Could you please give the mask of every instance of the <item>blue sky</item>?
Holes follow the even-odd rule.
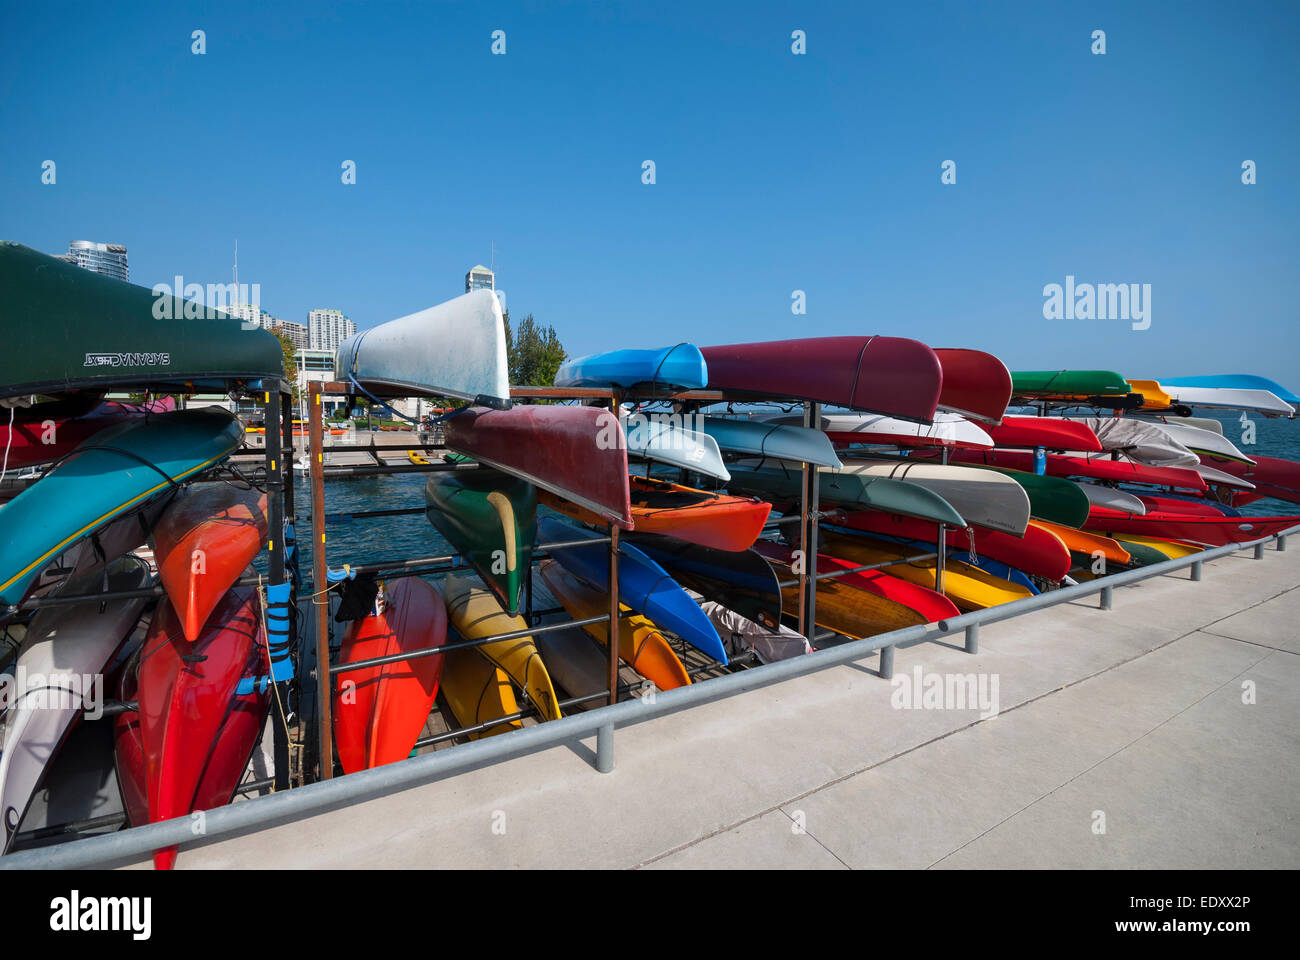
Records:
[[[1107,367],[1133,377],[1222,372],[1258,372],[1298,389],[1296,287],[1299,253],[1300,5],[1169,3],[1060,4],[532,3],[98,4],[6,5],[0,16],[0,237],[59,253],[75,238],[127,243],[133,282],[227,282],[237,237],[242,281],[259,283],[267,311],[303,323],[310,307],[340,307],[364,328],[460,294],[466,270],[496,247],[498,275],[512,311],[554,324],[571,354],[689,339],[700,344],[848,333],[885,333],[992,351],[1015,368]],[[1126,320],[1045,321],[1042,288],[1069,275],[1084,283],[1150,283],[1152,328],[1134,332]],[[57,161],[57,185],[41,185],[41,161]],[[791,315],[791,291],[806,290],[807,315]],[[792,30],[807,31],[807,55],[791,54]],[[191,30],[206,30],[207,54],[191,54]],[[1092,30],[1106,30],[1107,54],[1090,54]],[[942,161],[957,162],[957,185],[940,184]],[[357,185],[340,184],[342,161],[356,161]],[[1256,161],[1258,183],[1241,184],[1241,161]],[[506,31],[506,56],[490,54],[494,29]],[[656,162],[657,183],[641,184],[642,160]]]

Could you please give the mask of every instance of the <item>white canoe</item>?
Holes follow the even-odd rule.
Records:
[[[979,448],[991,448],[995,445],[988,433],[964,417],[949,413],[936,413],[932,424],[922,424],[881,415],[849,413],[823,414],[818,427],[836,441],[907,446],[925,446]],[[802,415],[779,414],[766,418],[765,422],[787,425],[802,425]]]
[[[724,480],[730,480],[731,476],[723,461],[719,446],[712,436],[665,420],[653,419],[633,413],[623,421],[629,455],[709,475]]]
[[[1203,464],[1191,467],[1200,474],[1207,484],[1212,484],[1247,490],[1257,489],[1254,484],[1244,479]]]
[[[823,431],[798,426],[759,421],[710,416],[703,417],[703,428],[717,443],[721,449],[758,456],[807,462],[838,469],[842,464],[830,440]]]
[[[1241,451],[1220,432],[1213,431],[1186,424],[1165,421],[1161,421],[1154,424],[1184,446],[1199,454],[1203,453],[1214,456],[1252,464],[1256,462]],[[1217,421],[1212,421],[1221,427]]]
[[[1214,408],[1260,412],[1269,415],[1293,417],[1296,411],[1292,406],[1268,390],[1176,386],[1161,384],[1161,388],[1177,402],[1191,407]]]
[[[1128,512],[1138,516],[1146,514],[1146,506],[1137,496],[1121,490],[1097,484],[1079,481],[1078,485],[1087,497],[1090,506],[1103,507]]]
[[[46,767],[82,711],[82,695],[93,693],[106,699],[109,692],[102,689],[102,673],[140,618],[146,598],[107,601],[103,605],[97,601],[41,609],[33,619],[17,659],[15,677],[25,673],[26,683],[15,680],[17,686],[7,714],[3,752],[0,756],[0,814],[3,818],[6,850],[17,832]],[[137,557],[127,556],[114,561],[106,569],[90,571],[67,580],[59,591],[62,595],[143,589],[150,581],[148,566]],[[100,690],[84,690],[83,677],[100,675]]]
[[[335,379],[346,383],[353,377],[367,390],[389,396],[449,396],[500,409],[509,405],[509,385],[504,323],[499,301],[493,292],[482,288],[427,309],[379,325],[350,336],[341,345],[335,359]]]
[[[950,503],[969,524],[1020,536],[1024,535],[1030,516],[1030,501],[1023,487],[1011,477],[994,471],[969,466],[906,462],[865,458],[846,459],[842,472],[900,480],[926,487]]]

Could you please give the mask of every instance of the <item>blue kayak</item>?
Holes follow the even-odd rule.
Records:
[[[725,665],[728,661],[723,645],[715,627],[699,606],[661,566],[633,545],[621,542],[619,558],[619,602],[645,616],[661,628],[670,631],[715,660]],[[590,547],[567,548],[555,551],[554,557],[568,572],[596,589],[608,592],[609,585],[609,552],[606,544],[595,544]],[[538,520],[538,539],[542,542],[557,542],[598,538],[598,534],[574,525],[545,517]]]
[[[116,517],[157,496],[174,493],[179,482],[231,454],[243,440],[243,427],[233,415],[221,409],[203,408],[135,418],[95,434],[39,480],[0,509],[0,603],[15,604],[22,600],[30,584],[53,559],[78,541],[101,530]]]
[[[565,362],[558,371],[553,384],[559,387],[605,387],[614,386],[626,388],[641,384],[699,390],[707,385],[707,367],[701,351],[690,343],[680,343],[670,347],[659,349],[627,349],[589,355]]]
[[[1300,404],[1300,397],[1274,381],[1261,376],[1242,374],[1223,374],[1173,378],[1160,378],[1157,382],[1162,386],[1202,387],[1207,388],[1263,390],[1272,393],[1284,401],[1293,405]]]

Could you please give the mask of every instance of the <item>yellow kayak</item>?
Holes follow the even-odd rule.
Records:
[[[529,629],[521,617],[508,615],[494,596],[476,577],[453,574],[447,574],[443,591],[451,621],[457,632],[466,640]],[[495,641],[473,648],[502,669],[525,694],[544,720],[558,719],[560,715],[557,697],[542,658],[531,637],[524,636],[516,639]]]
[[[1140,394],[1143,398],[1142,410],[1147,411],[1168,409],[1173,405],[1174,401],[1172,396],[1163,390],[1158,382],[1154,380],[1127,380],[1132,392]]]
[[[1121,544],[1128,543],[1142,545],[1158,551],[1170,559],[1177,559],[1201,552],[1203,548],[1197,545],[1179,541],[1157,539],[1127,534],[1114,536]]]
[[[418,465],[428,465],[431,461],[427,458],[414,450],[407,450],[407,456],[411,463]]]
[[[922,555],[928,551],[864,537],[840,534],[823,530],[820,535],[822,552],[857,565],[875,564],[896,559],[901,563],[883,568],[886,574],[932,589],[935,583],[935,559],[909,561],[909,557]],[[977,567],[949,558],[945,566],[943,591],[959,609],[965,612],[987,608],[1032,596],[1028,588],[994,576]]]
[[[463,649],[446,653],[440,684],[441,692],[457,721],[463,727],[472,726],[517,713],[519,709],[509,677],[500,668],[471,649]],[[469,735],[471,739],[490,736],[522,727],[522,721],[517,719],[490,728],[483,732]]]
[[[653,622],[643,616],[633,615],[620,619],[619,657],[642,676],[651,681],[660,691],[691,684],[688,672]],[[553,560],[540,565],[539,572],[546,587],[574,619],[583,619],[609,613],[608,595],[592,589],[568,574]],[[609,627],[607,622],[584,625],[584,629],[603,646],[608,647]],[[619,605],[623,611],[629,610],[625,605]]]

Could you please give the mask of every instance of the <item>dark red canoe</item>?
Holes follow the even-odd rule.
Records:
[[[1086,526],[1088,530],[1108,534],[1128,534],[1172,540],[1179,540],[1211,546],[1220,546],[1251,541],[1270,536],[1300,525],[1300,516],[1255,517],[1251,516],[1229,517],[1216,517],[1177,514],[1158,511],[1139,516],[1100,507],[1092,507]]]
[[[0,449],[7,449],[9,468],[23,467],[56,460],[69,453],[87,439],[105,429],[127,419],[175,409],[175,398],[168,397],[142,403],[103,402],[89,410],[72,416],[58,416],[59,409],[76,413],[79,398],[38,404],[15,412],[14,425],[9,427],[7,414],[0,416]]]
[[[1255,484],[1256,489],[1252,491],[1233,491],[1232,505],[1239,506],[1267,497],[1300,504],[1300,463],[1284,459],[1251,454],[1256,463],[1250,464],[1201,454],[1202,463]]]
[[[1030,524],[1022,537],[983,528],[948,529],[946,538],[948,546],[959,550],[970,548],[970,535],[973,531],[975,552],[1029,574],[1059,583],[1071,567],[1071,558],[1068,548],[1053,534]],[[853,529],[932,543],[937,539],[937,525],[928,521],[871,511],[858,511],[828,522]],[[957,560],[965,560],[965,553],[954,555]]]
[[[626,446],[622,425],[610,411],[592,407],[517,405],[506,411],[473,406],[443,422],[446,447],[526,480],[631,530],[632,520]]]
[[[1204,492],[1208,487],[1201,475],[1193,470],[1173,467],[1157,467],[1100,457],[1069,456],[1057,454],[1046,454],[1046,472],[1048,476],[1067,477],[1082,477],[1092,479],[1173,487]],[[1030,472],[1034,472],[1034,453],[1030,451],[1009,450],[975,451],[962,449],[953,451],[950,457],[953,462],[978,463]]]
[[[881,336],[841,336],[702,347],[707,364],[709,388],[764,397],[796,398],[931,423],[942,390],[943,372],[938,356],[928,346],[915,340]]]
[[[997,423],[1002,419],[1011,396],[1012,382],[1010,373],[1001,360],[990,354],[976,350],[952,348],[935,348],[934,352],[939,359],[942,369],[942,382],[938,408],[989,423]]]
[[[269,705],[269,689],[257,679],[266,673],[266,652],[259,595],[253,587],[231,589],[217,606],[200,638],[192,644],[184,638],[178,617],[166,598],[160,601],[133,669],[126,670],[121,689],[123,700],[138,700],[139,711],[120,714],[115,722],[117,769],[131,825],[176,818],[229,803],[262,732]],[[175,864],[176,847],[154,851],[155,868],[168,869]]]
[[[1094,432],[1086,423],[1056,418],[1024,416],[1006,416],[1000,425],[987,427],[987,431],[998,447],[1035,448],[1040,446],[1050,450],[1065,450],[1092,453],[1101,453],[1105,450]]]

